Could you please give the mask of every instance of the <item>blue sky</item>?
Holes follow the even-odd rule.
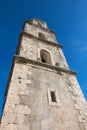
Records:
[[[42,0],[44,1],[38,0],[10,0],[0,0],[0,114],[1,112],[4,99],[4,94],[6,87],[7,81],[12,62],[12,59],[15,53],[18,42],[18,40],[20,33],[21,32],[24,20],[26,20],[32,18],[37,18],[47,22],[49,28],[55,31],[58,42],[64,46],[63,50],[66,58],[69,65],[72,70],[76,70],[78,73],[77,78],[78,80],[85,97],[87,100],[87,0]]]

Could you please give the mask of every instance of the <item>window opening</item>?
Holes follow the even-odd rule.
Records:
[[[46,63],[46,61],[43,56],[42,58],[41,56],[42,62]]]
[[[38,33],[39,38],[46,39],[44,34],[42,33]]]
[[[56,63],[55,66],[58,67],[59,67],[59,63]]]
[[[49,52],[48,52],[45,50],[41,50],[40,54],[41,56],[41,62],[49,64],[51,64],[51,58]]]
[[[51,98],[52,102],[56,102],[56,100],[55,91],[51,91]]]

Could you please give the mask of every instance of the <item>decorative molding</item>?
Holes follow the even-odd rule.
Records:
[[[35,61],[36,60],[26,59],[25,57],[21,57],[21,56],[16,55],[14,56],[14,62],[19,62],[19,63],[26,63],[26,64],[29,63],[29,64],[32,64],[36,66],[37,65],[37,66],[41,66],[42,67],[48,68],[56,71],[61,71],[61,72],[67,73],[72,75],[76,75],[78,73],[74,71],[71,71],[71,70],[67,70],[68,69],[60,68],[60,67],[57,67],[49,64],[43,63],[43,62]],[[23,62],[22,61],[23,61]],[[25,61],[25,62],[24,62]]]
[[[48,41],[48,40],[37,37],[24,31],[22,31],[20,37],[24,36],[36,39],[44,42],[44,44],[49,44],[53,46],[56,46],[58,48],[63,48],[63,46],[58,44],[54,42]]]

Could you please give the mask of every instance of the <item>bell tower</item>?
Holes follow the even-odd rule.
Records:
[[[64,56],[62,49],[63,46],[58,44],[55,36],[55,32],[51,30],[49,30],[46,23],[37,19],[33,19],[25,21],[23,27],[23,29],[20,35],[19,42],[16,54],[14,57],[13,62],[5,95],[6,97],[6,101],[4,107],[1,123],[0,130],[87,130],[87,104],[84,98],[76,78],[76,72],[69,69],[68,65]]]

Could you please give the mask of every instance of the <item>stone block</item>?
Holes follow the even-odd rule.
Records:
[[[2,121],[0,122],[4,123],[8,123],[13,124],[15,122],[16,118],[16,114],[14,113],[4,113],[2,119]]]
[[[8,94],[6,103],[17,104],[21,103],[20,102],[20,99],[18,95],[10,95]]]
[[[5,113],[3,114],[2,123],[15,124],[23,124],[24,120],[24,115],[20,113]]]
[[[29,94],[29,90],[21,90],[20,89],[19,94],[28,96]]]
[[[1,130],[7,130],[7,123],[1,122],[0,129]]]
[[[13,83],[16,85],[12,85],[9,89],[9,96],[12,95],[18,94],[19,88],[19,87],[17,83]]]
[[[30,130],[30,125],[20,125],[18,128],[18,130]]]
[[[87,103],[86,101],[85,107],[87,110]]]
[[[73,92],[72,91],[74,90],[70,87],[72,86],[68,86],[69,91]]]
[[[84,115],[78,115],[78,119],[80,123],[85,123],[86,122],[85,117]]]
[[[28,74],[31,75],[31,71],[29,71]]]
[[[87,124],[85,127],[85,130],[87,130]]]
[[[76,98],[76,102],[80,102],[85,103],[85,99],[81,96],[77,96]]]
[[[9,113],[14,113],[15,111],[15,104],[11,104],[9,103],[5,105],[4,113],[8,112]]]
[[[25,114],[30,114],[30,108],[29,110],[28,106],[20,105],[16,105],[15,113],[16,111],[16,113]]]
[[[78,109],[83,110],[84,108],[83,104],[81,103],[83,102],[76,102],[74,105],[76,109]]]
[[[81,108],[78,104],[74,104],[76,110],[77,109],[81,109]]]
[[[27,83],[31,83],[31,80],[26,80]]]
[[[74,102],[76,99],[76,97],[72,95],[71,98]]]
[[[83,109],[79,110],[79,111],[81,115],[85,115],[85,111],[86,110]]]
[[[85,114],[87,117],[87,109],[85,109]]]
[[[8,124],[6,130],[18,130],[18,125],[14,124]]]
[[[16,119],[14,123],[17,124],[18,124],[22,125],[24,121],[24,114],[18,113],[16,115]]]
[[[27,84],[21,86],[18,94],[25,95],[27,95],[28,97],[29,93],[29,89],[28,91],[26,86],[25,85]]]

